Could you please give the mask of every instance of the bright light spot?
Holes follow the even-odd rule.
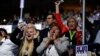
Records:
[[[5,22],[6,22],[6,19],[2,20]]]
[[[97,13],[97,16],[99,16],[99,13]]]

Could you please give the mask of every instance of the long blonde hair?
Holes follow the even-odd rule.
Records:
[[[19,53],[19,56],[24,56],[26,49],[28,52],[28,56],[31,56],[34,48],[34,41],[32,40],[29,44],[28,41],[25,39],[27,38],[25,38],[21,47],[21,49]],[[27,50],[27,48],[28,48],[28,49]]]
[[[25,36],[26,30],[24,30],[23,34],[24,40],[21,47],[19,54],[19,56],[24,56],[25,54],[26,49],[28,52],[28,54],[26,55],[31,56],[34,48],[34,40],[30,40],[32,41],[30,42],[29,43]],[[34,28],[35,30],[35,27],[31,27]],[[27,27],[27,29],[28,29],[28,28]],[[34,37],[33,36],[33,38],[34,38]]]

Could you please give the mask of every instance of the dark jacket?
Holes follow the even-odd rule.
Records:
[[[39,35],[40,37],[40,44],[42,42],[43,38],[44,38],[48,36],[49,28],[44,28],[46,29],[41,30]]]
[[[81,42],[78,42],[76,41],[81,39],[82,38],[77,39],[79,38],[76,38],[76,34],[78,36],[82,35],[79,33],[81,32],[76,32],[72,38],[72,40],[70,40],[70,36],[69,31],[65,33],[65,37],[68,37],[70,43],[71,41],[73,46],[74,45],[81,44]],[[79,34],[80,34],[80,35],[79,35]]]
[[[88,19],[86,17],[85,19],[85,27],[88,31],[90,34],[90,38],[88,42],[88,44],[93,43],[95,39],[96,35],[98,31],[98,29],[94,24],[90,23]]]
[[[22,45],[23,39],[22,41],[19,37],[17,40],[16,36],[18,35],[18,32],[19,34],[21,30],[17,28],[16,28],[11,35],[10,38],[11,41],[20,47]],[[37,37],[35,40],[34,38],[34,47],[33,51],[32,56],[38,56],[37,51],[36,53],[36,49],[38,45]],[[19,56],[19,53],[18,54]]]

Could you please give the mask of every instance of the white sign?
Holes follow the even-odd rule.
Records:
[[[0,28],[4,28],[7,32],[7,33],[11,33],[12,31],[12,25],[0,25]]]
[[[87,56],[88,50],[88,45],[79,45],[81,46],[76,46],[76,56]]]
[[[24,0],[20,0],[20,8],[24,8]]]
[[[36,29],[41,30],[42,30],[42,24],[40,23],[36,23],[35,25]]]

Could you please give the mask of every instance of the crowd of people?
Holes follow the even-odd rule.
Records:
[[[63,16],[60,12],[60,11],[59,7],[61,3],[60,1],[56,1],[55,4],[55,14],[54,12],[49,14],[46,16],[46,20],[44,21],[41,20],[42,26],[43,28],[40,30],[36,29],[35,24],[36,23],[39,21],[34,18],[31,18],[29,14],[25,14],[29,16],[24,17],[29,19],[22,20],[24,21],[22,22],[18,22],[19,19],[16,18],[16,14],[14,17],[14,20],[12,24],[14,25],[14,29],[12,33],[8,36],[8,34],[5,29],[1,28],[0,29],[0,56],[75,56],[75,46],[82,45],[82,15],[79,13],[73,14],[75,13],[69,13],[69,15],[65,16]],[[90,20],[90,18],[93,18],[89,16],[84,19],[86,19],[85,23],[86,29],[87,30],[86,33],[85,39],[86,39],[85,43],[89,46],[89,51],[94,51],[92,50],[97,49],[99,52],[100,43],[99,39],[100,33],[100,29],[97,27],[100,27],[100,23],[98,26],[95,26],[91,20],[93,19]],[[100,15],[99,15],[97,20],[100,22],[99,19]],[[98,56],[100,55],[98,52],[97,54]],[[10,24],[11,24],[11,22],[7,23]],[[99,14],[100,14],[100,12],[98,12]]]

